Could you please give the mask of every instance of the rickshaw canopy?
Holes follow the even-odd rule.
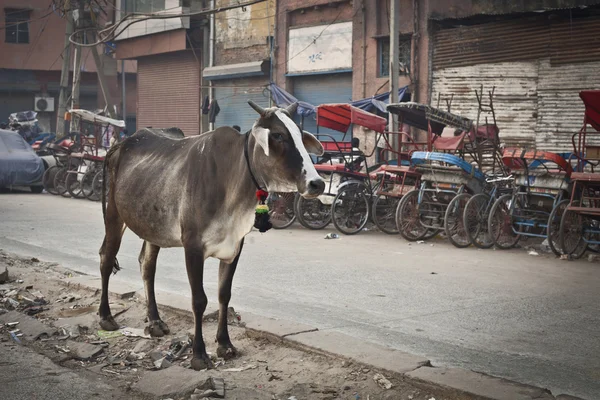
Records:
[[[79,117],[83,121],[93,124],[108,125],[117,126],[115,127],[125,128],[126,125],[124,120],[118,120],[96,114],[88,110],[80,109],[73,109],[68,112]]]
[[[587,124],[588,124],[598,131],[600,131],[600,90],[595,90],[591,91],[582,91],[578,94],[583,101],[585,106],[585,119]]]
[[[441,135],[444,128],[447,126],[458,128],[466,132],[470,132],[473,128],[473,123],[470,119],[454,114],[432,107],[428,105],[411,102],[389,104],[386,109],[392,113],[401,116],[403,123],[428,132],[428,126],[431,126],[432,134]]]
[[[343,133],[347,132],[351,124],[359,125],[380,133],[386,130],[387,121],[386,119],[348,104],[324,104],[316,107],[317,121],[317,126],[329,128]]]

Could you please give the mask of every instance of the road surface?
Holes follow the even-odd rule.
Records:
[[[323,330],[333,330],[430,358],[434,365],[457,366],[547,388],[556,395],[566,393],[589,399],[600,399],[600,263],[585,260],[573,262],[562,261],[549,256],[530,256],[523,248],[509,251],[458,249],[441,240],[423,244],[409,244],[399,237],[370,232],[334,240],[323,240],[326,230],[316,232],[293,228],[261,234],[253,232],[248,237],[234,282],[232,305],[238,310],[305,323]],[[100,204],[84,200],[66,199],[46,194],[4,193],[0,195],[0,248],[20,254],[35,256],[88,274],[99,275],[98,250],[104,236]],[[182,249],[163,249],[159,255],[156,288],[190,296]],[[118,256],[122,270],[113,278],[141,285],[137,260],[142,241],[127,230]],[[210,302],[217,302],[217,260],[208,260],[205,270],[205,283]]]

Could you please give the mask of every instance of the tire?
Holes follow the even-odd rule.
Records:
[[[396,210],[401,199],[402,198],[382,195],[378,195],[373,202],[371,214],[375,225],[382,231],[388,234],[399,234],[396,222]]]
[[[510,208],[508,204],[512,200],[513,194],[506,194],[499,197],[494,203],[490,212],[488,223],[488,231],[496,247],[503,250],[513,248],[518,243],[521,238],[521,235],[515,233],[512,227],[512,221],[509,212]]]
[[[581,258],[587,249],[587,244],[584,239],[584,219],[580,214],[566,209],[561,218],[560,227],[560,237],[561,249],[563,253],[569,255],[575,259]],[[574,202],[575,206],[579,204],[578,202]]]
[[[302,196],[298,196],[296,202],[296,216],[301,225],[308,229],[315,230],[319,230],[325,228],[331,221],[331,206],[323,204],[318,198],[312,199],[306,199]]]
[[[65,184],[67,188],[68,193],[74,198],[83,198],[85,197],[82,192],[81,182],[78,181],[78,173],[76,170],[71,172],[67,173]]]
[[[465,248],[470,246],[471,242],[467,233],[466,232],[464,224],[464,210],[467,203],[473,195],[466,193],[462,193],[453,198],[448,205],[445,213],[444,222],[444,229],[448,239],[456,248]]]
[[[296,216],[294,207],[296,194],[294,193],[273,193],[268,196],[267,203],[269,207],[270,221],[274,229],[284,229],[293,224],[296,219]]]
[[[420,190],[414,189],[404,195],[398,205],[396,212],[396,222],[399,233],[408,241],[415,241],[423,239],[427,235],[430,230],[422,225],[420,220],[418,199]]]
[[[363,184],[351,184],[340,189],[334,200],[331,210],[332,222],[338,231],[346,235],[351,235],[359,233],[365,227],[369,220],[370,214],[369,200],[366,193],[367,189]]]
[[[96,174],[94,177],[93,182],[92,184],[94,193],[98,193],[98,200],[96,201],[101,201],[102,197],[103,183],[103,172],[102,167]],[[109,188],[108,184],[108,180],[107,179],[106,186],[106,194],[108,194]],[[108,199],[108,196],[105,197]]]
[[[82,193],[88,200],[95,201],[99,201],[101,196],[101,191],[96,191],[93,185],[94,179],[98,173],[98,168],[95,167],[95,164],[94,164],[88,168],[85,173],[81,181],[81,189]]]
[[[44,186],[38,185],[34,186],[30,186],[30,189],[32,193],[39,194],[43,192],[44,188]]]
[[[560,226],[563,214],[570,201],[568,200],[562,200],[555,206],[549,216],[547,227],[547,238],[548,244],[552,251],[556,256],[560,256],[563,254],[562,249],[562,245],[560,241]]]
[[[54,179],[59,167],[55,165],[46,170],[44,173],[42,180],[44,189],[49,193],[55,195],[59,194],[58,193],[54,185]]]
[[[491,198],[488,194],[480,193],[471,197],[471,198],[467,203],[464,210],[463,220],[464,228],[471,243],[476,247],[482,249],[487,249],[492,247],[494,243],[488,230],[488,223],[489,215],[488,206],[490,203]]]
[[[67,172],[67,167],[60,167],[55,174],[54,185],[57,195],[60,195],[65,197],[69,197],[70,195],[67,190],[66,182]]]

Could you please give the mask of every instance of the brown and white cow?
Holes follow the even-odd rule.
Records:
[[[106,158],[104,169],[109,186],[103,199],[105,238],[100,250],[102,290],[99,312],[101,328],[108,330],[119,329],[109,309],[108,290],[110,273],[119,269],[116,258],[125,228],[129,228],[144,241],[139,259],[147,300],[148,329],[152,336],[162,336],[170,331],[159,316],[153,291],[157,257],[161,247],[183,247],[192,296],[192,307],[195,319],[192,367],[197,370],[211,367],[202,335],[202,317],[207,305],[207,298],[203,286],[203,263],[208,257],[220,258],[219,279],[218,357],[230,358],[237,353],[230,340],[227,327],[227,310],[231,295],[232,281],[243,245],[244,238],[252,229],[255,217],[257,184],[269,191],[298,192],[305,197],[313,198],[322,194],[325,184],[315,169],[308,154],[322,155],[323,147],[313,135],[301,131],[291,118],[297,107],[263,109],[251,102],[249,103],[260,115],[250,131],[244,135],[227,126],[198,136],[184,137],[180,130],[142,129],[111,149]]]

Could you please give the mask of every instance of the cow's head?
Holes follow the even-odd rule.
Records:
[[[266,181],[268,191],[281,192],[291,192],[298,191],[302,196],[310,198],[318,196],[323,193],[325,186],[323,179],[319,176],[308,153],[319,156],[323,154],[323,146],[311,133],[301,131],[292,118],[297,108],[297,102],[286,108],[273,107],[264,109],[253,102],[249,101],[250,106],[261,115],[253,126],[251,131],[256,143],[256,147],[254,163],[258,173]]]

